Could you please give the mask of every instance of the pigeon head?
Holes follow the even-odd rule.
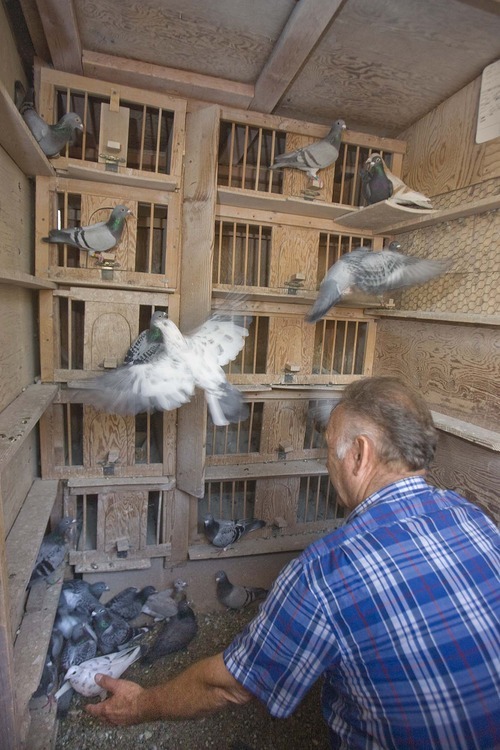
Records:
[[[224,582],[228,580],[225,571],[221,570],[216,573],[215,577],[215,581],[218,583],[220,582]]]
[[[90,590],[93,595],[98,599],[100,598],[105,591],[109,591],[109,587],[106,583],[102,581],[97,582],[90,585]]]
[[[341,119],[340,119],[334,122],[332,129],[340,130],[344,130],[348,128],[347,127],[345,121]]]
[[[383,169],[384,165],[383,159],[379,153],[372,153],[370,157],[365,161],[365,167],[370,174],[374,170],[381,168]]]
[[[181,579],[176,579],[173,585],[174,589],[178,592],[183,590],[183,589],[187,587],[187,582]]]
[[[388,246],[388,248],[389,250],[399,252],[401,249],[401,243],[397,241],[392,241]]]
[[[160,320],[168,319],[168,315],[165,311],[157,310],[156,310],[153,314],[150,321],[150,328],[154,328]]]
[[[76,129],[80,131],[84,129],[82,121],[79,115],[73,112],[69,112],[62,117],[58,124],[59,127],[70,129]]]

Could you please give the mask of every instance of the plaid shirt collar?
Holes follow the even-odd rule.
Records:
[[[402,498],[408,498],[409,491],[421,490],[428,486],[425,478],[421,475],[417,475],[398,480],[382,488],[369,496],[354,509],[345,520],[345,526],[369,509],[384,502],[398,503]]]

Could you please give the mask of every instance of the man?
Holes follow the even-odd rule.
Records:
[[[277,718],[290,715],[319,675],[325,675],[322,698],[323,712],[330,729],[331,748],[399,748],[484,750],[500,747],[499,612],[499,533],[483,512],[455,493],[431,488],[423,478],[436,450],[437,434],[425,402],[396,378],[368,378],[348,385],[327,426],[328,473],[342,503],[351,511],[344,525],[312,545],[283,569],[258,615],[223,653],[198,662],[167,683],[146,690],[129,681],[100,677],[100,682],[113,696],[99,705],[88,706],[86,710],[115,724],[130,724],[148,720],[197,717],[235,703],[243,704],[256,695]]]

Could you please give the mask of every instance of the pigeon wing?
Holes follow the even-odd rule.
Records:
[[[363,291],[381,293],[398,288],[409,287],[421,284],[445,272],[450,266],[450,260],[437,260],[423,259],[404,255],[394,251],[384,250],[376,253],[370,253],[364,260],[363,267],[359,269],[356,275],[356,285]]]

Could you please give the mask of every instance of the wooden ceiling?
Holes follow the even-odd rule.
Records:
[[[324,124],[342,117],[352,129],[393,137],[479,75],[485,66],[500,57],[500,0],[76,0],[19,0],[36,55],[58,69],[173,94]]]

